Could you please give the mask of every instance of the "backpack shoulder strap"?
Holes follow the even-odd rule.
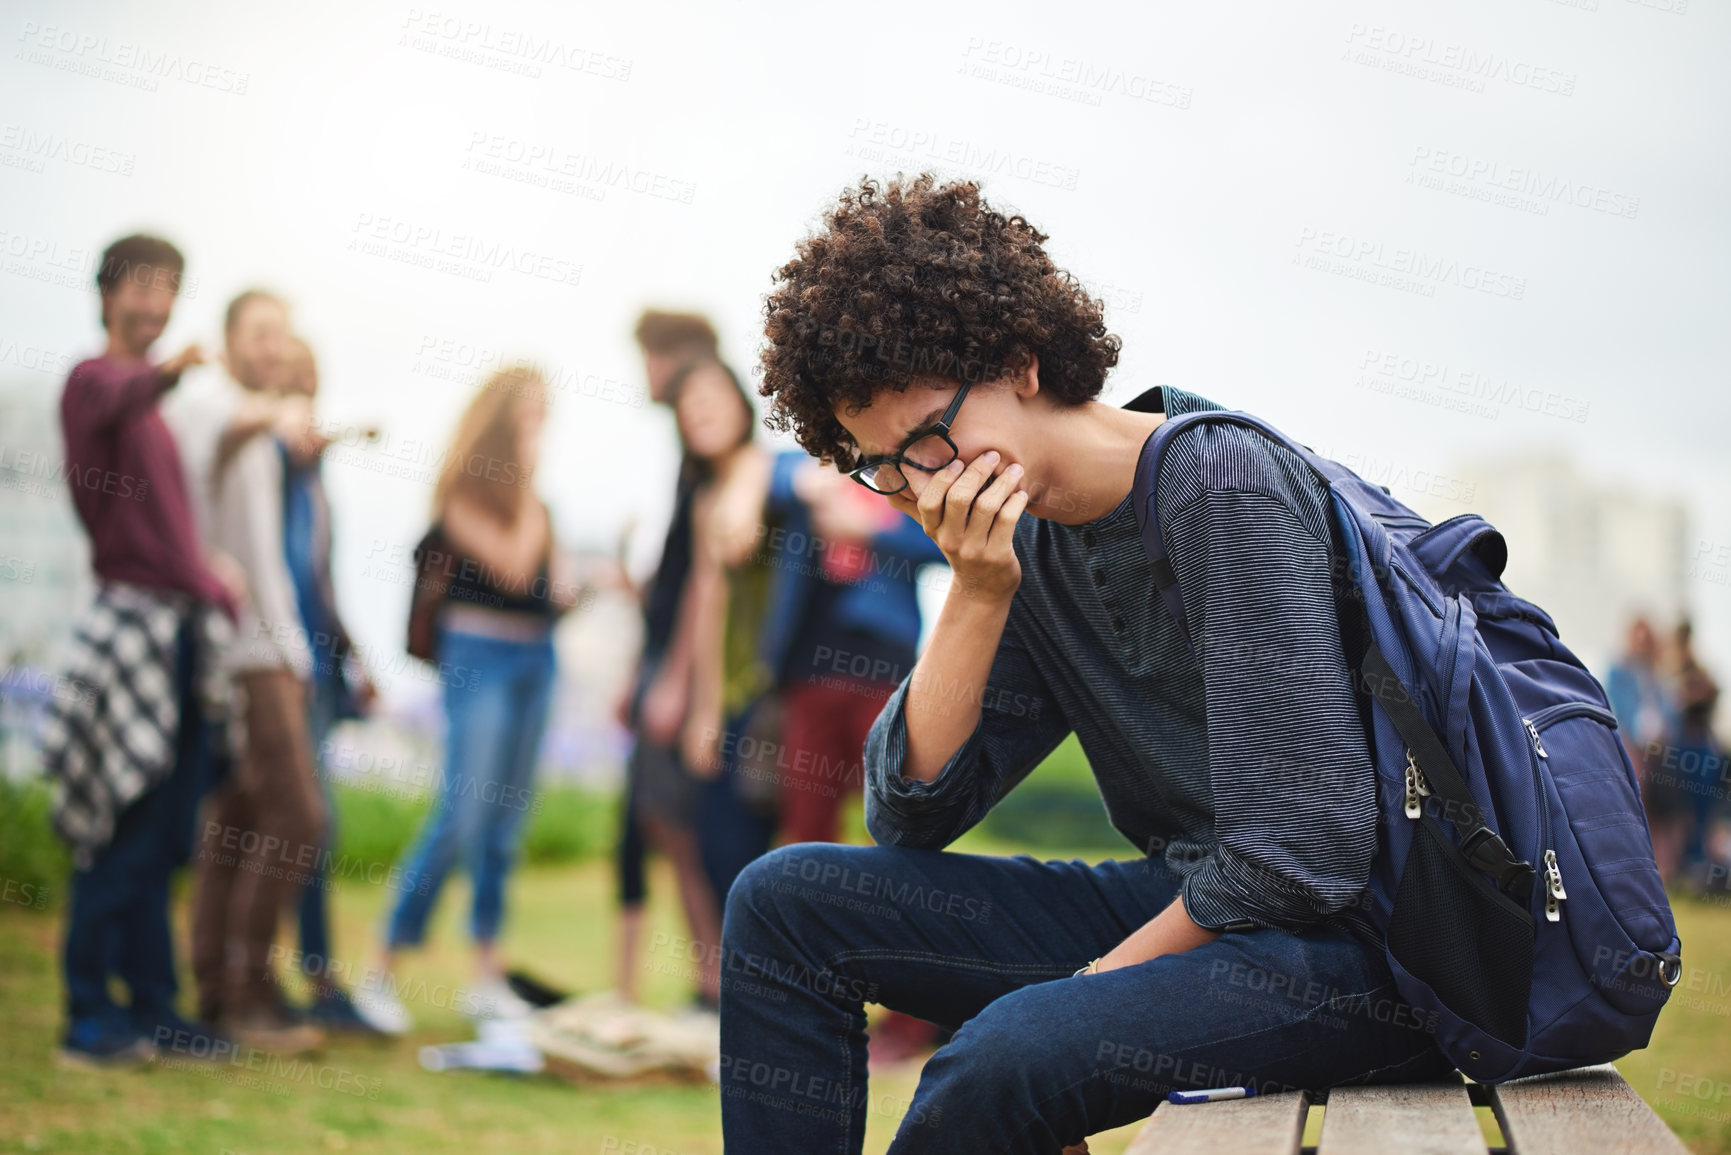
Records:
[[[1237,425],[1257,431],[1272,441],[1296,453],[1326,485],[1350,471],[1320,457],[1259,418],[1247,413],[1227,410],[1205,410],[1168,418],[1153,431],[1143,445],[1135,476],[1132,502],[1156,587],[1192,653],[1196,650],[1188,629],[1183,595],[1163,541],[1158,512],[1158,482],[1167,447],[1175,436],[1189,427],[1204,423]]]

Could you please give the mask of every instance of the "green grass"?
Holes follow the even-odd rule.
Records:
[[[619,819],[618,796],[568,786],[538,787],[532,795],[531,811],[523,843],[523,860],[531,865],[568,863],[605,855],[615,839]],[[336,792],[338,815],[338,853],[366,863],[399,861],[432,805],[432,797],[405,798],[396,794],[338,785]]]
[[[407,1040],[385,1044],[334,1042],[319,1061],[320,1073],[289,1080],[259,1074],[258,1084],[286,1084],[286,1092],[194,1069],[93,1073],[62,1071],[48,1061],[61,1025],[61,992],[54,952],[61,923],[54,914],[0,908],[0,1100],[0,1151],[98,1152],[137,1155],[189,1151],[241,1155],[322,1150],[464,1155],[493,1150],[525,1155],[631,1151],[630,1142],[665,1155],[719,1155],[719,1093],[709,1086],[610,1088],[570,1085],[552,1077],[496,1077],[467,1072],[433,1075],[420,1069],[416,1054],[421,1045],[472,1037],[472,1025],[453,1009],[412,1002],[418,1028]],[[514,879],[507,950],[550,981],[582,991],[613,985],[612,879],[606,863],[592,861],[574,866],[523,868]],[[467,987],[471,977],[461,935],[467,888],[458,883],[444,897],[429,951],[410,960],[400,977],[406,988]],[[339,954],[354,950],[364,962],[386,895],[377,888],[346,886],[333,895]],[[679,933],[670,874],[658,870],[652,880],[651,929]],[[645,971],[644,998],[670,1008],[688,996],[679,977]],[[872,1081],[873,1102],[906,1103],[914,1091],[918,1074],[905,1073]],[[893,1135],[897,1116],[872,1115],[866,1150],[882,1153]],[[1102,1155],[1121,1152],[1135,1129],[1126,1129],[1093,1144]]]
[[[58,906],[61,897],[59,892],[68,875],[69,856],[64,845],[52,833],[50,827],[50,792],[41,782],[15,783],[0,775],[0,902],[41,906]]]
[[[0,1153],[27,1151],[263,1155],[274,1152],[340,1151],[459,1155],[505,1150],[515,1155],[643,1150],[668,1155],[720,1153],[718,1093],[706,1085],[615,1088],[570,1085],[549,1076],[526,1078],[424,1073],[416,1060],[420,1045],[470,1037],[472,1025],[453,1008],[415,1002],[417,1029],[409,1039],[389,1044],[333,1043],[317,1066],[268,1088],[194,1069],[91,1074],[61,1071],[49,1061],[61,1024],[61,992],[56,959],[61,911],[0,902]],[[1625,1076],[1696,1152],[1731,1152],[1731,1089],[1716,1103],[1711,1097],[1731,1080],[1731,908],[1680,896],[1673,900],[1690,968],[1648,1049],[1618,1063]],[[550,793],[538,821],[565,823],[567,832],[514,877],[506,944],[509,955],[554,983],[582,991],[612,986],[615,944],[612,871],[604,854],[616,815],[613,801],[573,793],[556,803]],[[468,890],[458,881],[443,898],[428,951],[409,958],[400,978],[429,991],[468,987],[471,977],[463,930]],[[337,956],[359,967],[368,964],[389,891],[349,882],[332,894]],[[413,833],[417,815],[375,805],[379,797],[344,795],[342,812],[349,852],[388,859]],[[671,878],[659,865],[652,879],[651,931],[680,932]],[[682,978],[646,969],[642,994],[653,1005],[675,1007],[687,994]],[[916,1072],[873,1080],[873,1101],[906,1103],[916,1087]],[[955,846],[960,851],[1003,854],[1028,849],[976,829]],[[884,1151],[898,1119],[874,1114],[868,1122],[867,1152]],[[1096,1155],[1121,1154],[1136,1130],[1133,1126],[1090,1140]],[[1102,858],[1133,853],[1041,846],[1041,857]],[[0,842],[0,871],[35,859]],[[24,830],[10,804],[0,815],[0,830]],[[51,896],[64,884],[51,859],[46,867]],[[856,803],[847,819],[856,840],[864,838]],[[183,923],[187,907],[184,887],[175,908]]]
[[[0,777],[0,902],[29,902],[40,897],[57,907],[70,860],[62,843],[52,834],[49,821],[50,794],[47,785],[38,779],[17,784]],[[523,860],[531,865],[570,863],[606,855],[618,830],[619,802],[617,795],[564,786],[539,787],[532,796],[531,811],[523,843]],[[335,854],[364,867],[378,862],[387,866],[401,859],[433,803],[430,796],[409,797],[399,794],[340,785],[336,789],[338,843]]]
[[[1022,785],[1001,801],[981,823],[983,831],[995,838],[1039,854],[1054,848],[1080,847],[1109,857],[1127,848],[1124,838],[1110,824],[1088,762],[1074,733],[1065,739]]]

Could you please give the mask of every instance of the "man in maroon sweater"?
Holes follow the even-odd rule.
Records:
[[[66,684],[74,691],[56,703],[44,733],[44,762],[56,785],[55,827],[73,848],[74,865],[64,958],[70,1024],[59,1055],[68,1065],[124,1066],[148,1059],[159,1049],[208,1052],[210,1035],[174,1011],[175,981],[168,912],[168,877],[190,855],[197,802],[215,775],[221,747],[204,701],[212,685],[203,680],[208,639],[235,617],[242,585],[234,563],[206,555],[198,535],[176,444],[158,411],[158,401],[203,354],[195,344],[157,366],[146,355],[167,324],[185,263],[173,244],[150,236],[128,236],[108,247],[97,273],[108,349],[73,369],[60,400],[67,476],[78,515],[89,537],[98,595],[78,628]],[[111,973],[125,980],[132,999],[124,1009],[108,993]]]

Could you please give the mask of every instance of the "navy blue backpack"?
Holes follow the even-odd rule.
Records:
[[[1364,609],[1367,646],[1355,669],[1378,781],[1379,846],[1370,877],[1368,913],[1385,937],[1387,958],[1403,998],[1421,1011],[1435,1012],[1437,1045],[1470,1077],[1484,1083],[1609,1061],[1647,1044],[1658,1014],[1681,975],[1680,942],[1656,864],[1634,772],[1599,683],[1560,641],[1553,621],[1540,608],[1511,594],[1499,579],[1508,557],[1503,537],[1481,517],[1468,513],[1433,526],[1378,487],[1243,412],[1205,411],[1167,419],[1147,440],[1137,469],[1134,502],[1157,588],[1183,630],[1184,602],[1159,529],[1155,484],[1166,447],[1177,433],[1201,421],[1252,428],[1300,456],[1327,486],[1337,542]]]

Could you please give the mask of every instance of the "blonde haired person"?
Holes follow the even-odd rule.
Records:
[[[400,950],[420,945],[445,880],[460,862],[474,887],[470,926],[477,954],[479,1014],[518,1015],[527,1008],[507,987],[497,941],[504,913],[505,885],[533,799],[532,781],[556,672],[552,634],[557,617],[574,603],[577,589],[553,540],[549,511],[532,486],[547,407],[547,386],[530,367],[503,370],[488,380],[464,412],[435,488],[432,517],[447,546],[438,568],[448,587],[439,611],[435,645],[448,724],[441,793],[401,871],[402,886],[388,921],[383,965],[356,996],[357,1005],[375,1026],[397,1033],[410,1025],[390,978]]]

